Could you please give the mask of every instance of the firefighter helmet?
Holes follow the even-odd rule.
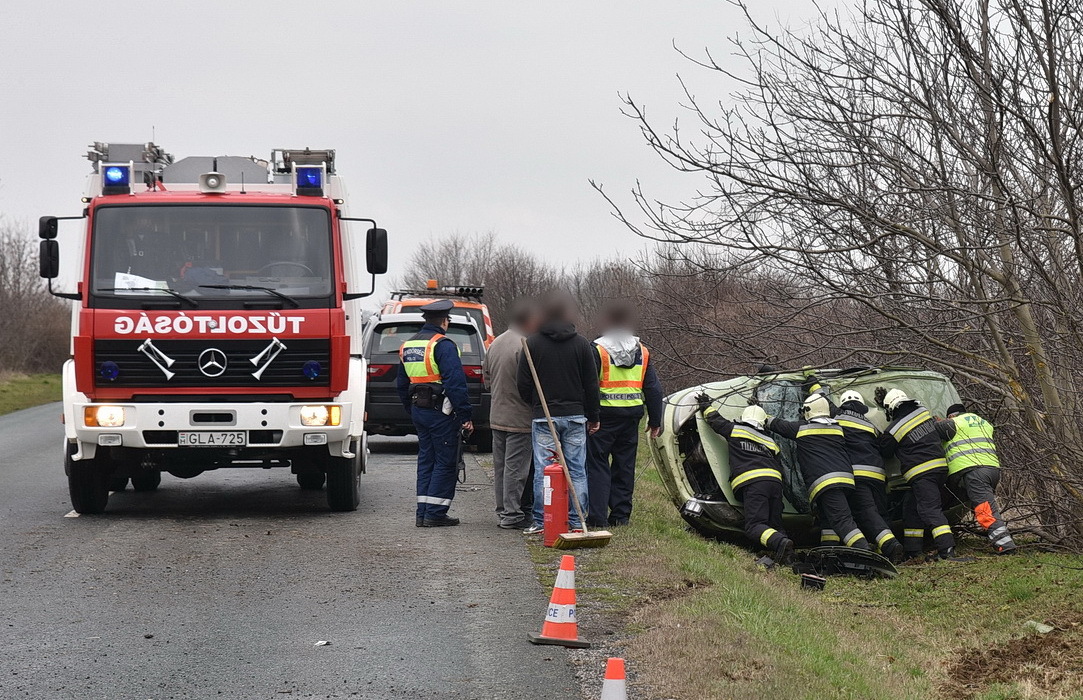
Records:
[[[841,395],[840,400],[840,404],[845,404],[852,401],[855,401],[865,405],[865,400],[859,392],[852,390],[848,390]]]
[[[899,389],[891,389],[886,395],[884,401],[885,407],[890,411],[894,411],[901,405],[912,400],[906,393]]]
[[[806,418],[830,417],[830,405],[827,399],[821,394],[816,393],[810,396],[803,402],[802,411]]]
[[[767,419],[767,415],[763,408],[758,405],[749,405],[743,411],[741,417],[741,422],[752,425],[762,430]]]

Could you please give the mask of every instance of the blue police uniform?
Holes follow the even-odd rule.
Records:
[[[402,361],[396,383],[399,396],[406,410],[411,413],[419,441],[417,476],[417,524],[422,527],[445,521],[455,492],[460,431],[462,424],[472,419],[465,373],[462,366],[457,346],[437,324],[425,323],[419,332],[403,344],[400,354]],[[420,308],[425,313],[449,312],[453,306],[451,300],[440,300]],[[435,397],[431,406],[419,406],[418,391]],[[442,411],[445,397],[451,403],[452,411],[449,416]]]

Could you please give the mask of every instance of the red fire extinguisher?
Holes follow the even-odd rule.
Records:
[[[560,535],[569,531],[568,512],[568,487],[563,468],[557,463],[555,454],[548,465],[544,466],[543,477],[543,544],[547,547],[552,547]]]

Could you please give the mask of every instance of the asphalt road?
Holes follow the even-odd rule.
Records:
[[[488,477],[477,467],[468,474],[475,489],[459,489],[452,512],[465,520],[458,528],[420,529],[413,527],[413,445],[408,441],[373,441],[368,474],[362,478],[362,503],[356,514],[329,513],[323,492],[302,492],[287,470],[222,470],[184,481],[166,474],[157,493],[114,493],[105,516],[72,517],[61,461],[59,407],[51,404],[0,418],[0,643],[0,698],[169,700],[175,698],[293,699],[298,698],[581,698],[564,649],[529,645],[525,636],[540,627],[549,594],[538,584],[520,533],[496,529]]]

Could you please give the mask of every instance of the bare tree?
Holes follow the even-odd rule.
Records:
[[[57,372],[68,355],[70,312],[68,304],[48,295],[37,272],[37,249],[33,242],[11,221],[0,218],[0,372]]]
[[[914,362],[942,368],[998,418],[1016,463],[1032,467],[1015,471],[1016,494],[1025,494],[1047,530],[1079,539],[1076,523],[1083,504],[1083,447],[1079,430],[1083,260],[1080,205],[1081,87],[1083,13],[1069,0],[866,0],[847,18],[825,12],[808,31],[775,30],[757,22],[742,1],[749,33],[731,42],[748,69],[740,73],[726,69],[708,53],[692,61],[743,86],[728,108],[685,94],[697,131],[658,130],[638,103],[626,99],[627,114],[638,120],[648,144],[674,168],[703,175],[708,187],[689,201],[661,206],[638,189],[632,193],[640,211],[634,221],[614,203],[618,216],[641,235],[674,246],[707,246],[717,251],[701,270],[714,276],[752,272],[761,280],[758,322],[767,336],[789,331],[803,341],[782,346],[783,361],[832,356],[837,363],[870,358],[885,362]]]

